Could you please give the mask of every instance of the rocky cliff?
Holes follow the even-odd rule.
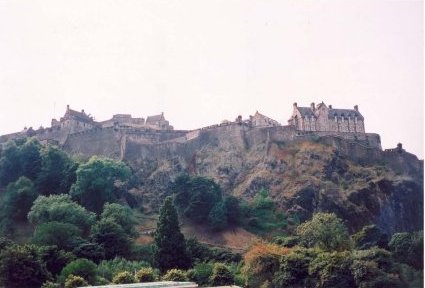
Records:
[[[119,134],[112,130],[86,133],[70,139],[65,144],[64,148],[70,152],[88,156],[97,154],[122,159],[130,165],[137,176],[136,187],[132,192],[143,196],[144,201],[151,207],[157,207],[168,191],[169,185],[178,174],[185,173],[200,175],[212,178],[221,185],[224,192],[250,201],[260,189],[265,188],[288,217],[295,215],[302,220],[307,219],[316,211],[331,211],[343,218],[352,232],[369,223],[375,223],[389,233],[423,229],[423,163],[415,156],[404,151],[381,151],[379,141],[379,135],[369,134],[352,140],[331,135],[301,134],[287,127],[256,128],[252,129],[239,125],[229,125],[201,130],[193,137],[187,138],[182,131],[179,139],[165,132],[161,134],[143,135]]]

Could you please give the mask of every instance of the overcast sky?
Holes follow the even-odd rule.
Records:
[[[405,148],[423,160],[424,141],[423,58],[423,1],[269,1],[225,0],[221,1],[99,0],[64,1],[0,0],[0,135],[22,130],[24,126],[49,127],[51,118],[59,118],[64,114],[67,103],[75,110],[84,109],[98,120],[105,120],[118,113],[127,113],[140,117],[164,112],[166,117],[176,129],[191,129],[235,119],[239,114],[246,118],[258,111],[286,125],[291,114],[293,101],[300,106],[309,106],[311,102],[332,104],[334,108],[351,108],[357,104],[364,117],[367,132],[380,133],[384,148],[391,148],[401,141]]]

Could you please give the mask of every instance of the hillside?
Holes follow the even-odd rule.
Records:
[[[122,159],[130,165],[137,176],[139,183],[131,192],[142,197],[146,208],[156,210],[169,190],[170,183],[180,174],[200,175],[214,179],[220,185],[224,192],[250,201],[262,187],[268,190],[272,198],[288,218],[295,217],[302,221],[310,218],[314,212],[323,211],[334,212],[345,221],[352,233],[367,224],[374,223],[390,234],[401,231],[413,231],[423,229],[423,161],[403,150],[383,151],[375,145],[369,145],[369,139],[366,135],[366,141],[353,141],[330,135],[321,136],[313,134],[293,135],[277,127],[249,129],[236,125],[201,130],[198,136],[188,141],[163,142],[159,144],[148,143],[135,137],[111,133],[107,138],[104,134],[83,134],[66,143],[64,148],[69,152],[87,157],[94,155],[103,155]]]

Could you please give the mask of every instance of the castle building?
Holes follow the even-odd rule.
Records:
[[[322,102],[316,106],[313,102],[309,107],[299,107],[296,102],[293,105],[293,112],[291,117],[288,121],[288,124],[294,127],[298,130],[305,131],[317,131],[340,132],[365,133],[364,118],[360,113],[357,105],[354,106],[354,109],[334,109],[331,104],[328,106]]]
[[[60,127],[63,128],[68,128],[70,133],[79,132],[92,129],[98,125],[91,116],[86,114],[83,110],[80,112],[70,109],[68,104],[66,111],[63,117],[60,118],[60,122],[53,118],[51,122],[51,127],[54,128]]]
[[[158,115],[148,116],[145,123],[147,127],[159,129],[164,130],[173,130],[173,126],[169,125],[169,121],[165,120],[164,114],[162,111],[162,113]]]
[[[250,116],[250,120],[249,118],[252,127],[272,127],[281,126],[281,124],[275,120],[272,119],[256,111],[257,112],[253,115],[255,116]]]

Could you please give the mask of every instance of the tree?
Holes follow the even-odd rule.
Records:
[[[350,248],[351,244],[349,235],[346,228],[340,219],[334,213],[316,213],[311,220],[304,223],[297,227],[296,233],[300,236],[301,243],[309,247],[316,246],[327,251],[342,251]]]
[[[387,248],[388,244],[388,235],[384,233],[381,229],[375,225],[366,225],[358,232],[352,236],[355,246],[359,249],[368,249],[374,246],[377,246],[381,248]]]
[[[172,186],[172,190],[175,195],[175,203],[182,212],[184,216],[193,221],[199,223],[204,223],[208,221],[208,217],[211,210],[216,204],[222,200],[222,193],[219,185],[212,180],[200,176],[192,177],[185,175],[177,177]]]
[[[26,245],[22,246],[18,245],[13,245],[6,248],[0,253],[0,284],[4,287],[18,288],[23,287],[39,287],[51,276],[40,259],[37,247],[30,245]]]
[[[68,251],[73,249],[77,239],[82,236],[82,232],[79,228],[72,224],[67,223],[55,222],[46,222],[39,225],[34,232],[32,242],[38,245],[56,245],[58,248],[63,249]]]
[[[21,146],[20,151],[20,156],[22,172],[22,175],[34,181],[35,181],[39,174],[41,170],[42,161],[41,152],[42,149],[40,144],[37,139],[32,138],[28,138],[26,142]]]
[[[35,201],[28,214],[28,218],[31,223],[38,225],[43,223],[56,221],[75,225],[85,232],[88,231],[95,221],[96,215],[93,213],[88,211],[77,203],[73,201],[69,195],[65,195],[61,195],[39,196]]]
[[[6,217],[10,218],[15,221],[22,221],[26,220],[29,211],[34,201],[38,195],[31,180],[24,176],[22,176],[15,182],[9,183],[6,190],[4,201],[2,209],[3,218]]]
[[[231,225],[235,225],[239,224],[240,218],[240,212],[239,201],[236,197],[232,196],[226,196],[224,199],[224,203],[225,207],[227,222]]]
[[[118,190],[116,186],[117,182],[121,181],[124,182],[129,178],[131,171],[124,163],[105,158],[98,158],[94,156],[86,163],[79,166],[76,173],[77,175],[77,179],[76,184],[72,185],[70,194],[82,205],[89,210],[95,212],[99,215],[102,211],[103,206],[107,202],[114,202],[119,199]]]
[[[69,276],[72,275],[79,276],[88,281],[90,283],[88,284],[93,284],[95,279],[96,273],[96,264],[86,259],[78,259],[71,262],[64,267],[61,272],[59,278],[58,278],[61,283],[64,283]]]
[[[211,210],[208,216],[208,221],[213,230],[220,230],[224,229],[227,225],[227,219],[226,215],[225,204],[222,202],[218,202]]]
[[[133,215],[133,211],[128,206],[124,206],[116,203],[105,203],[102,214],[101,215],[101,219],[109,219],[121,226],[126,233],[130,236],[136,236],[137,234],[136,229],[135,231],[134,225],[137,223]]]
[[[121,226],[116,223],[110,219],[102,219],[96,223],[93,227],[91,237],[92,241],[100,245],[104,248],[105,259],[112,259],[119,256],[123,257],[127,257],[131,250],[132,243],[130,239]]]
[[[405,263],[412,266],[417,269],[423,269],[423,231],[417,231],[419,232],[407,233],[408,232],[400,233],[395,233],[392,237],[388,245],[394,256],[399,262]]]
[[[0,182],[2,185],[6,185],[17,180],[22,173],[19,149],[15,142],[16,141],[8,141],[4,146],[1,154],[0,163]]]
[[[154,238],[155,243],[154,248],[154,261],[162,273],[173,268],[179,268],[186,269],[191,266],[190,260],[187,254],[184,236],[180,231],[178,217],[176,210],[172,202],[172,198],[168,196],[165,200],[163,205],[160,210],[159,222],[158,223]]]
[[[78,165],[62,150],[54,146],[47,146],[41,153],[41,170],[35,182],[38,190],[42,195],[59,194],[64,194],[68,193],[71,186],[75,181],[76,177],[75,171],[76,171]]]
[[[41,261],[44,263],[48,271],[55,277],[59,274],[66,265],[76,259],[73,253],[62,251],[56,246],[39,246],[39,253]]]

